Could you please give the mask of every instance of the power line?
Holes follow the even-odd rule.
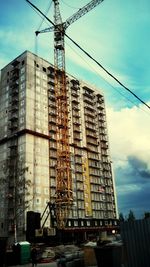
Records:
[[[78,52],[77,54],[77,51],[66,42],[66,43],[74,52],[75,53],[88,65],[91,69],[93,69],[94,72],[98,74],[97,75],[101,77],[105,82],[115,90],[116,90],[118,94],[120,94],[123,98],[127,100],[136,106],[144,112],[148,114],[149,115],[150,115],[147,111],[138,106],[138,104],[134,101],[130,99],[125,95],[118,89],[109,82],[101,75],[100,74],[97,70],[88,63]]]
[[[85,54],[101,68],[112,78],[126,90],[130,93],[144,105],[149,109],[150,109],[150,106],[139,97],[121,82],[112,74],[105,68],[95,59],[84,49],[76,42],[64,32],[64,35],[76,46]],[[42,11],[28,0],[25,1],[27,2],[32,6],[43,16],[55,27],[55,26],[54,22],[49,19]],[[57,28],[59,29],[61,33],[62,31],[61,27],[60,27]]]
[[[65,36],[72,42],[83,52],[91,59],[99,66],[112,78],[118,83],[126,90],[130,93],[136,98],[143,104],[149,108],[150,110],[150,106],[146,103],[139,97],[128,88],[122,83],[112,74],[105,68],[95,59],[87,52],[78,44],[70,37],[65,33]]]

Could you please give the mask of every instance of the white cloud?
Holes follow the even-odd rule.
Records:
[[[122,212],[127,215],[130,209],[134,210],[138,218],[142,217],[145,211],[149,210],[149,205],[147,200],[150,197],[149,192],[149,187],[150,181],[149,177],[150,171],[150,144],[149,140],[150,132],[150,112],[147,108],[140,104],[140,108],[135,106],[131,108],[124,108],[118,111],[117,111],[112,108],[107,108],[107,115],[109,135],[110,144],[112,160],[113,160],[114,173],[116,184],[119,212]]]
[[[129,194],[136,191],[141,191],[141,186],[140,185],[132,184],[131,185],[127,184],[127,185],[120,186],[119,189],[118,194],[122,196],[128,194]]]
[[[146,161],[150,163],[150,144],[149,140],[150,132],[150,112],[147,108],[140,104],[139,108],[135,106],[131,108],[125,108],[119,111],[116,111],[112,108],[108,108],[107,113],[110,144],[112,157],[114,158],[114,163],[116,167],[123,161],[125,165],[125,161],[129,155],[135,155]]]

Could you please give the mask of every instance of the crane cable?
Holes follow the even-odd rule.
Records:
[[[49,12],[52,5],[52,1],[51,1],[48,7],[45,12],[45,16],[47,16],[48,12]],[[37,31],[39,31],[44,21],[45,17],[43,17],[41,23],[40,23],[38,28]]]
[[[45,19],[45,17],[46,15],[47,17],[48,12],[49,12],[52,5],[52,1],[51,1],[48,7],[45,12],[45,15],[45,16],[39,16],[42,18],[42,19],[38,27],[38,30],[36,31],[39,31]],[[38,55],[38,36],[36,33],[35,38],[35,54]],[[39,15],[38,11],[37,14]],[[49,25],[47,22],[48,26],[49,26]]]
[[[68,4],[63,0],[61,0],[63,4],[64,4],[70,8],[75,9],[79,9],[79,7],[72,6]]]
[[[112,78],[126,90],[130,93],[144,105],[149,109],[150,109],[150,106],[139,97],[121,82],[112,74],[105,68],[95,59],[84,49],[78,44],[70,37],[64,32],[63,32],[66,37],[76,46],[85,54],[101,68]],[[25,0],[32,6],[43,16],[55,27],[55,26],[54,22],[49,19],[42,11],[28,0]],[[59,28],[58,26],[58,29],[61,33],[62,31],[61,27]]]

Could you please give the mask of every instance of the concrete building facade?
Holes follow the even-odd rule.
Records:
[[[17,225],[17,237],[21,239],[26,230],[26,211],[43,212],[48,201],[55,202],[56,174],[56,111],[54,87],[54,70],[52,65],[43,59],[35,55],[30,52],[26,51],[1,70],[0,101],[0,185],[1,189],[0,202],[0,231],[3,236],[13,235],[14,229],[14,217]],[[67,229],[98,228],[109,225],[115,225],[117,217],[116,195],[109,150],[105,104],[104,96],[101,91],[86,83],[78,80],[70,75],[67,75],[67,84],[69,123],[69,138],[71,157],[71,165],[73,196],[73,205],[70,212],[67,224]],[[51,227],[50,219],[45,226]]]

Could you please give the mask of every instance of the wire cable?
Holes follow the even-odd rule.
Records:
[[[150,106],[139,97],[121,82],[112,74],[105,68],[95,59],[87,52],[76,42],[64,32],[64,35],[76,46],[85,54],[101,68],[122,87],[130,93],[144,105],[149,109],[150,109]],[[32,6],[43,16],[55,27],[55,26],[54,22],[49,19],[43,12],[28,0],[25,0]],[[57,28],[59,29],[61,33],[62,31],[61,27],[60,27]]]
[[[126,90],[130,93],[143,104],[149,109],[150,109],[150,106],[139,97],[127,87],[121,82],[112,74],[105,68],[95,59],[87,52],[78,44],[70,37],[65,33],[65,36],[73,43],[84,53],[93,61],[101,68],[112,78],[120,85]]]
[[[68,4],[63,0],[61,0],[63,4],[64,4],[69,7],[73,9],[79,9],[79,7],[75,7]]]
[[[52,4],[52,0],[50,3],[50,4],[45,12],[45,16],[47,16],[47,15],[50,10]],[[46,18],[44,17],[42,17],[42,19],[41,23],[40,23],[38,28],[37,31],[39,31],[43,23]]]
[[[120,90],[115,87],[109,82],[101,75],[100,74],[97,70],[88,63],[79,53],[78,54],[76,50],[75,52],[75,48],[74,50],[65,40],[65,42],[70,48],[71,49],[72,49],[74,53],[78,55],[95,73],[98,73],[96,74],[102,78],[100,79],[102,79],[110,86],[119,93],[122,97],[130,102],[136,106],[144,112],[148,114],[149,116],[150,114],[148,112],[140,107],[139,106],[136,102],[130,99],[122,93],[121,94]]]
[[[38,36],[36,33],[35,38],[35,54],[38,55]],[[42,19],[37,30],[38,31],[39,31],[45,19],[45,17],[43,16],[41,16]],[[48,7],[45,12],[45,16],[47,16],[47,15],[50,10],[52,3],[52,1],[51,1]]]

